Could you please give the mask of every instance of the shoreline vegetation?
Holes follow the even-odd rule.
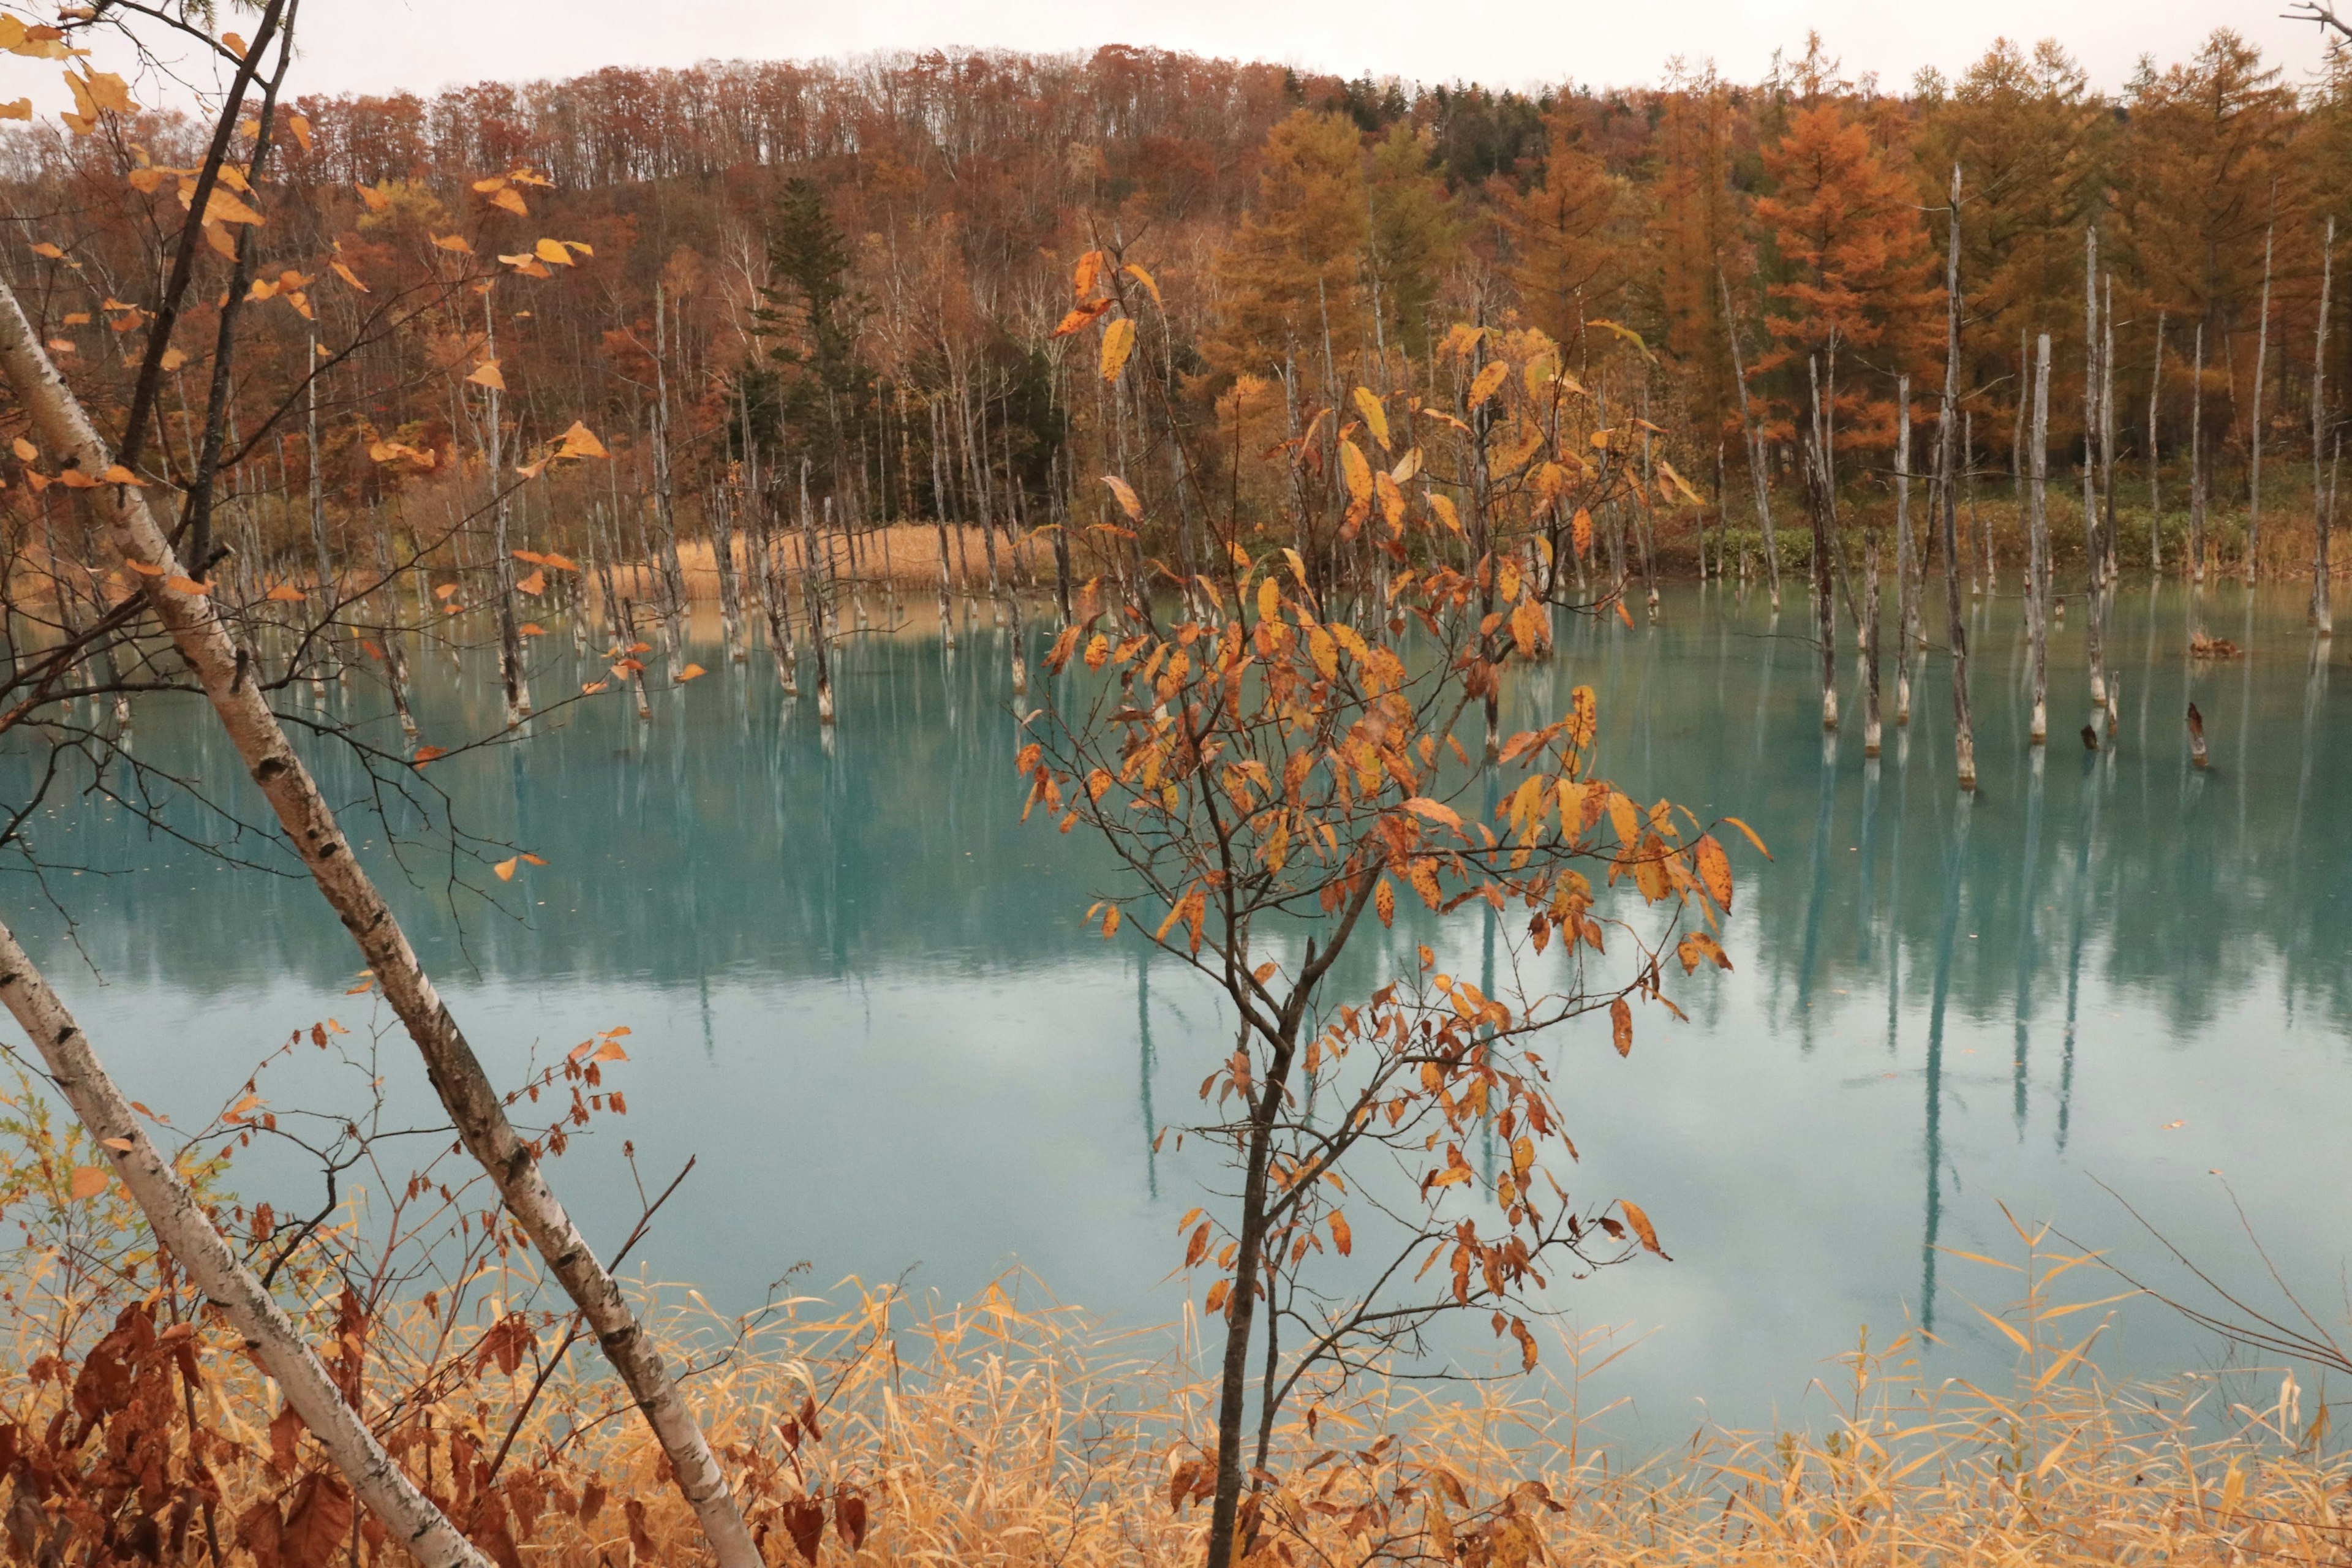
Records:
[[[1255,1568],[1385,1560],[1503,1568],[1583,1563],[2231,1564],[2340,1560],[2352,1464],[2327,1441],[2327,1407],[2274,1365],[2142,1384],[2107,1382],[2095,1346],[2124,1296],[2084,1297],[2114,1278],[2021,1226],[2010,1261],[1963,1254],[2018,1296],[1987,1322],[2015,1347],[2014,1379],[2002,1388],[1926,1376],[1915,1336],[1872,1337],[1829,1359],[1805,1395],[1821,1415],[1808,1425],[1755,1432],[1697,1425],[1684,1440],[1645,1454],[1612,1442],[1590,1387],[1622,1351],[1552,1326],[1542,1374],[1437,1389],[1376,1374],[1276,1427],[1267,1484],[1244,1509],[1267,1521]],[[1016,1272],[957,1304],[851,1280],[727,1321],[679,1288],[631,1286],[714,1447],[740,1470],[746,1515],[771,1564],[1171,1568],[1201,1559],[1215,1337],[1191,1307],[1170,1327],[1109,1329]],[[8,1101],[0,1149],[0,1211],[24,1228],[0,1297],[0,1444],[16,1481],[47,1493],[49,1523],[18,1505],[5,1523],[16,1562],[79,1562],[97,1542],[247,1553],[260,1568],[401,1560],[381,1528],[298,1459],[303,1425],[143,1229],[121,1191],[82,1194],[75,1178],[90,1148],[22,1094]],[[623,1392],[585,1354],[492,1215],[468,1255],[469,1289],[393,1293],[363,1236],[383,1219],[357,1196],[323,1227],[321,1248],[278,1287],[305,1337],[425,1490],[497,1563],[599,1568],[697,1561],[698,1529]],[[222,1219],[269,1222],[214,1194]]]

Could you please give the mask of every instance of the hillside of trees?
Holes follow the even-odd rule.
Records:
[[[1819,38],[1752,85],[1680,67],[1653,89],[1517,93],[1303,76],[1283,68],[1111,47],[1085,58],[942,53],[841,63],[731,63],[383,98],[298,96],[271,151],[269,224],[254,228],[231,409],[221,533],[247,570],[307,571],[331,552],[303,518],[315,473],[322,531],[383,516],[470,518],[468,468],[497,448],[525,453],[583,417],[622,460],[522,525],[542,545],[582,548],[604,515],[616,555],[660,555],[662,531],[726,533],[745,464],[845,527],[944,518],[997,531],[1113,514],[1097,476],[1127,472],[1160,519],[1215,501],[1264,515],[1283,482],[1271,468],[1186,478],[1182,451],[1275,449],[1358,384],[1411,396],[1444,374],[1432,339],[1456,321],[1540,329],[1601,402],[1648,421],[1709,507],[1661,513],[1644,540],[1654,565],[1755,549],[1751,449],[1775,493],[1798,486],[1798,413],[1824,367],[1851,518],[1890,504],[1900,376],[1924,427],[1944,379],[1943,245],[1951,170],[1962,172],[1960,393],[1969,469],[1998,501],[2021,459],[2018,408],[2029,340],[2051,335],[2053,476],[2081,461],[2089,350],[2108,346],[2109,489],[2157,486],[2168,535],[2184,535],[2192,436],[2216,514],[2243,510],[2265,446],[2273,484],[2309,486],[2311,447],[2328,443],[2352,331],[2319,332],[2324,224],[2352,184],[2352,77],[2305,81],[2224,30],[2188,61],[2146,65],[2117,97],[2096,92],[2060,45],[1995,42],[1979,59],[1893,92],[1847,77]],[[37,327],[93,403],[132,379],[142,291],[159,270],[173,189],[150,170],[197,162],[194,122],[152,111],[15,131],[5,143],[8,203],[22,241],[6,258]],[[1103,384],[1089,332],[1063,334],[1074,259],[1103,247],[1154,296],[1148,388]],[[201,356],[157,406],[159,459],[190,468]],[[2103,343],[2085,342],[2085,232],[2095,231]],[[659,525],[633,542],[620,525],[659,496]],[[2127,558],[2151,548],[2142,524],[2116,530]],[[210,341],[204,300],[177,342]],[[463,378],[489,358],[502,398]],[[2275,565],[2302,553],[2274,523]]]

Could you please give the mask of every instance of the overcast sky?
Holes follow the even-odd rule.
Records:
[[[470,79],[560,78],[612,64],[680,66],[712,58],[810,58],[949,45],[1071,51],[1113,42],[1153,45],[1354,75],[1364,70],[1425,83],[1471,79],[1500,87],[1570,79],[1601,86],[1654,82],[1669,58],[1713,58],[1728,78],[1751,80],[1764,74],[1774,48],[1799,49],[1807,28],[1817,28],[1851,75],[1874,70],[1888,89],[1901,88],[1923,64],[1955,72],[1999,36],[2058,38],[2106,89],[2120,85],[2143,52],[2166,64],[2187,56],[2213,27],[2230,25],[2255,38],[2294,82],[2307,79],[2321,57],[2316,28],[2278,18],[2284,0],[2231,5],[2213,0],[1985,0],[1965,5],[1874,0],[1692,0],[1681,5],[1510,0],[1161,0],[1158,5],[1107,5],[1098,0],[878,0],[828,5],[755,0],[306,0],[293,91],[425,91]],[[0,98],[30,91],[43,113],[69,106],[51,64],[0,57]]]

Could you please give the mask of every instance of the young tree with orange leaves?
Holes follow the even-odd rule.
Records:
[[[1855,389],[1889,377],[1864,378],[1862,369],[1930,363],[1939,299],[1916,193],[1896,153],[1874,142],[1870,130],[1832,97],[1792,111],[1785,134],[1763,150],[1763,167],[1772,190],[1757,203],[1754,216],[1769,247],[1767,323],[1775,345],[1759,360],[1759,372],[1781,372],[1783,408],[1802,408],[1807,360],[1820,360],[1838,446],[1892,447],[1892,401]]]
[[[1631,1050],[1636,1003],[1664,1005],[1665,963],[1729,965],[1715,933],[1733,895],[1728,857],[1700,822],[1662,800],[1647,808],[1591,770],[1596,711],[1588,688],[1549,723],[1494,745],[1482,773],[1456,732],[1493,718],[1498,684],[1550,645],[1546,575],[1536,567],[1557,502],[1596,486],[1627,504],[1628,465],[1563,405],[1588,401],[1543,335],[1456,326],[1443,347],[1468,374],[1458,416],[1355,387],[1339,445],[1352,527],[1378,542],[1391,575],[1384,595],[1342,615],[1296,549],[1248,548],[1229,518],[1172,626],[1134,602],[1065,629],[1045,663],[1057,676],[1077,659],[1097,676],[1034,715],[1016,766],[1030,786],[1027,814],[1099,836],[1119,859],[1123,881],[1088,912],[1111,939],[1136,905],[1154,943],[1211,981],[1235,1010],[1237,1044],[1202,1084],[1208,1121],[1181,1131],[1226,1152],[1241,1179],[1233,1208],[1185,1215],[1185,1268],[1213,1270],[1204,1309],[1226,1322],[1213,1448],[1177,1470],[1176,1498],[1211,1501],[1208,1563],[1229,1568],[1305,1522],[1302,1488],[1265,1470],[1277,1413],[1304,1399],[1310,1428],[1362,1371],[1422,1349],[1424,1331],[1448,1313],[1483,1311],[1533,1367],[1530,1293],[1550,1278],[1662,1248],[1637,1203],[1571,1198],[1556,1154],[1575,1158],[1549,1085],[1548,1032],[1602,1014],[1615,1051]],[[1445,918],[1473,904],[1526,923],[1492,992],[1439,970],[1433,947]],[[1402,972],[1362,994],[1334,994],[1371,925],[1402,921],[1425,933]],[[1479,1127],[1508,1150],[1507,1168],[1483,1178],[1462,1152]],[[1620,884],[1667,920],[1625,924],[1606,890]],[[1147,515],[1135,486],[1116,474],[1105,481],[1139,525]],[[1124,310],[1104,331],[1105,353],[1125,353]],[[1605,978],[1599,965],[1613,925],[1623,969]],[[1082,296],[1097,285],[1103,260],[1090,255],[1077,280]],[[1347,1282],[1325,1285],[1308,1259],[1322,1258]],[[1363,441],[1399,459],[1377,470]]]

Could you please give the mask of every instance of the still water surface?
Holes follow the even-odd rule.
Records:
[[[2146,1264],[2158,1257],[2102,1183],[2233,1280],[2255,1278],[2220,1171],[2292,1280],[2338,1318],[2352,1096],[2352,678],[2313,651],[2298,593],[2208,592],[2203,616],[2249,657],[2191,666],[2184,593],[2137,585],[2116,606],[2121,733],[2087,754],[2080,606],[2052,651],[2053,743],[2037,762],[2025,743],[2025,646],[2013,598],[1973,606],[1979,795],[1964,805],[1950,784],[1950,701],[1940,654],[1878,763],[1861,757],[1858,692],[1843,694],[1853,732],[1824,742],[1806,615],[1685,588],[1667,595],[1658,626],[1572,625],[1551,671],[1517,676],[1508,696],[1525,722],[1587,682],[1600,694],[1601,771],[1638,795],[1745,817],[1778,858],[1740,856],[1741,890],[1725,939],[1738,969],[1679,985],[1687,1025],[1650,1024],[1622,1062],[1600,1032],[1556,1048],[1584,1194],[1635,1196],[1673,1252],[1555,1289],[1574,1323],[1648,1336],[1597,1384],[1661,1436],[1705,1413],[1735,1423],[1794,1416],[1823,1358],[1914,1321],[1942,1334],[1931,1375],[1991,1375],[2004,1353],[1973,1308],[2008,1300],[2010,1279],[1948,1250],[2015,1255],[2002,1206]],[[824,745],[808,705],[788,714],[763,654],[744,667],[697,647],[710,677],[662,695],[642,727],[617,697],[564,709],[525,742],[446,759],[429,773],[466,827],[544,857],[497,897],[451,896],[446,852],[380,868],[453,1009],[504,1082],[603,1027],[630,1026],[626,1130],[649,1173],[700,1163],[646,1250],[654,1272],[740,1310],[803,1260],[814,1279],[908,1278],[956,1299],[1015,1263],[1073,1300],[1135,1323],[1173,1317],[1174,1224],[1215,1171],[1150,1145],[1231,1041],[1211,993],[1129,940],[1106,945],[1078,922],[1093,895],[1122,890],[1095,847],[1019,821],[1003,633],[976,625],[947,659],[934,632],[861,638],[841,657],[839,735]],[[322,1015],[361,1025],[352,950],[306,881],[225,867],[89,794],[40,819],[37,842],[79,948],[27,877],[0,882],[9,914],[134,1095],[201,1121],[270,1046]],[[574,1149],[557,1178],[594,1236],[617,1237],[636,1209],[614,1134]],[[420,659],[425,737],[446,743],[496,728],[489,671]],[[2203,1364],[2218,1352],[2158,1310],[2127,1308],[2107,1349],[2110,1371],[2150,1373]],[[234,755],[192,711],[142,713],[140,753],[243,791]],[[315,1177],[259,1159],[239,1177],[247,1196],[315,1206]],[[1475,973],[1492,936],[1467,912],[1441,939],[1442,964]],[[593,672],[554,637],[538,645],[542,695]],[[2190,770],[2182,715],[2192,699],[2205,714],[2214,767]],[[362,793],[347,758],[320,755],[331,798]],[[1386,955],[1365,952],[1349,983],[1378,984]],[[302,1067],[274,1091],[300,1100]],[[0,757],[20,788],[29,759]]]

